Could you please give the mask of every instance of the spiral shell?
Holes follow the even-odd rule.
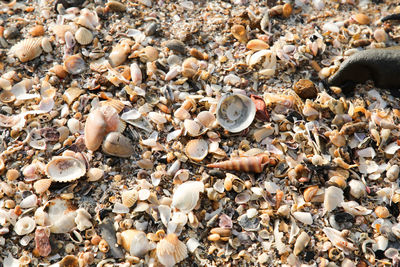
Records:
[[[157,244],[156,252],[158,259],[161,263],[167,267],[171,267],[185,259],[188,255],[186,246],[183,242],[179,240],[176,234],[172,233],[169,234]]]
[[[33,186],[37,194],[41,195],[42,194],[48,190],[51,185],[52,181],[51,179],[43,179],[36,181]]]
[[[127,190],[123,192],[122,192],[121,196],[122,200],[122,204],[126,206],[127,207],[132,207],[136,202],[138,198],[138,193],[136,190],[132,189],[133,190]]]
[[[36,225],[35,220],[30,217],[23,217],[17,221],[14,227],[14,231],[19,235],[25,235],[30,233],[35,229]]]
[[[67,156],[55,156],[46,166],[46,173],[52,181],[59,182],[68,182],[73,181],[85,175],[86,171],[86,167],[83,162],[73,157]]]
[[[31,39],[26,39],[21,41],[13,46],[10,50],[11,53],[19,59],[22,63],[32,60],[37,57],[42,53],[41,42],[41,38],[29,38]]]
[[[208,164],[207,167],[212,168],[218,168],[227,170],[231,170],[247,172],[261,173],[262,172],[265,165],[271,162],[270,157],[264,154],[260,154],[262,155],[247,157],[242,157],[234,158],[230,160],[220,162],[211,164]]]

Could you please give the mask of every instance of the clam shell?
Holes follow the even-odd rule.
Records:
[[[73,55],[68,57],[67,57],[64,62],[64,67],[67,72],[74,75],[79,74],[85,71],[87,67],[85,61],[78,55]]]
[[[42,50],[41,45],[41,38],[29,38],[31,39],[26,39],[21,41],[13,46],[10,50],[11,53],[15,56],[22,62],[26,62],[31,60],[41,55]]]
[[[42,179],[37,181],[36,181],[33,186],[33,189],[34,187],[36,193],[40,195],[47,191],[51,185],[52,181],[51,179]]]
[[[41,42],[41,46],[43,50],[47,53],[49,53],[53,51],[53,49],[50,41],[49,38],[45,37],[43,37]]]
[[[67,156],[57,156],[52,158],[52,159],[46,166],[46,173],[52,181],[59,182],[68,182],[73,181],[85,175],[86,171],[86,167],[83,162],[75,158]]]
[[[127,207],[132,207],[136,202],[138,198],[138,193],[136,190],[132,189],[133,190],[128,190],[124,191],[121,193],[122,203],[124,205]]]
[[[204,127],[211,128],[216,119],[214,115],[209,111],[203,111],[199,113],[196,118]]]
[[[81,27],[76,31],[75,36],[75,38],[78,43],[82,45],[86,45],[90,44],[93,40],[93,33],[89,30],[83,27]]]
[[[167,267],[171,267],[185,259],[188,255],[186,245],[178,239],[177,235],[173,233],[169,234],[157,244],[156,252],[159,262]]]
[[[207,156],[208,152],[208,142],[202,139],[196,139],[188,142],[185,148],[185,152],[188,157],[193,160],[197,162],[201,161]]]
[[[174,193],[172,201],[172,206],[182,211],[183,212],[189,212],[195,208],[199,199],[199,196],[200,192],[204,192],[204,185],[202,182],[194,181],[189,181],[182,184],[178,187]]]
[[[23,217],[17,221],[14,227],[14,231],[19,235],[25,235],[30,233],[35,229],[36,225],[35,220],[30,217]]]
[[[239,132],[245,129],[250,126],[254,119],[256,113],[256,109],[255,105],[252,100],[248,97],[244,95],[238,94],[227,94],[220,99],[217,106],[217,120],[222,127],[229,131],[234,133]]]
[[[296,240],[294,247],[294,251],[293,251],[296,256],[300,254],[308,244],[311,239],[309,235],[307,233],[303,231]]]
[[[94,109],[88,116],[85,124],[85,128],[84,130],[85,134],[84,139],[85,137],[85,143],[86,147],[90,150],[95,151],[99,148],[103,140],[106,133],[106,127],[107,125],[103,114],[100,109]]]
[[[112,132],[108,134],[104,140],[102,147],[103,152],[110,155],[114,156],[127,158],[133,155],[134,151],[134,149],[130,139],[122,135],[121,133],[117,132]]]
[[[121,235],[122,246],[123,246],[125,250],[130,252],[131,256],[139,257],[143,257],[152,247],[144,232],[136,230],[130,229],[122,232]]]

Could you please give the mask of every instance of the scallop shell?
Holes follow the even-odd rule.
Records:
[[[182,184],[178,187],[174,193],[172,201],[172,206],[178,209],[183,212],[189,212],[195,208],[199,199],[199,196],[200,192],[204,192],[204,185],[202,182],[194,181],[189,181]]]
[[[207,156],[208,152],[208,142],[202,139],[196,139],[188,142],[185,148],[185,152],[188,157],[193,160],[197,162],[201,161]]]
[[[35,229],[36,225],[35,220],[30,217],[23,217],[17,221],[14,227],[14,231],[19,235],[25,235],[30,233]]]
[[[217,120],[222,127],[229,131],[234,133],[239,132],[245,129],[250,126],[254,119],[256,112],[256,108],[254,102],[248,97],[244,95],[238,94],[227,94],[220,99],[217,106]]]
[[[64,67],[67,72],[74,75],[79,74],[85,71],[87,67],[85,61],[78,55],[73,55],[68,57],[67,57],[64,62]]]
[[[51,179],[40,179],[34,183],[33,188],[34,188],[36,193],[40,195],[47,191],[51,185],[52,181]]]
[[[46,174],[50,177],[52,181],[59,182],[68,182],[73,181],[85,175],[86,171],[86,167],[83,162],[75,158],[68,156],[57,156],[52,158],[52,159],[46,166]]]
[[[124,191],[121,193],[122,203],[124,205],[127,207],[132,207],[136,202],[138,198],[138,193],[136,190],[132,189],[133,190],[128,190]]]
[[[75,36],[75,38],[78,43],[82,45],[86,45],[90,44],[93,40],[93,33],[89,30],[83,27],[81,27],[76,31]]]
[[[177,235],[173,233],[169,234],[157,244],[156,252],[159,262],[167,267],[171,267],[185,259],[188,255],[186,245],[178,239]]]
[[[10,50],[11,53],[15,56],[22,62],[26,62],[31,60],[41,55],[42,50],[41,45],[42,38],[29,38],[31,39],[26,39],[21,41],[13,46]]]

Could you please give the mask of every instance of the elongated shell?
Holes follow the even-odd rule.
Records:
[[[240,94],[227,94],[220,99],[217,106],[217,110],[216,117],[219,124],[225,129],[229,131],[234,133],[239,132],[245,129],[250,126],[254,119],[256,112],[256,108],[254,102],[248,97],[244,95]]]
[[[199,199],[199,194],[200,192],[204,192],[204,186],[202,182],[194,181],[189,181],[182,184],[178,187],[174,193],[172,201],[172,206],[176,208],[177,208],[183,212],[189,212],[195,208]]]
[[[227,170],[231,170],[247,172],[261,173],[263,170],[264,166],[270,162],[270,157],[264,154],[262,155],[255,156],[249,157],[242,157],[234,158],[230,160],[220,162],[211,164],[208,164],[207,167],[212,168],[218,168]]]
[[[85,143],[86,147],[90,150],[95,151],[99,148],[105,136],[106,132],[106,126],[107,126],[103,113],[98,109],[94,109],[88,116],[85,125],[85,130],[84,128],[85,136]]]
[[[14,231],[19,235],[25,235],[30,233],[35,229],[36,225],[35,220],[30,217],[23,217],[17,221],[14,227]]]
[[[311,239],[307,233],[303,231],[296,240],[294,247],[294,255],[296,255],[296,256],[300,254],[308,244]]]
[[[126,158],[132,156],[134,152],[134,149],[130,140],[130,139],[122,135],[121,133],[117,132],[110,132],[106,137],[103,144],[102,149],[105,153],[113,156],[122,157]]]
[[[171,267],[185,259],[188,255],[186,245],[178,239],[177,235],[173,233],[169,234],[157,244],[156,252],[158,259],[161,263],[167,267]]]
[[[59,182],[68,182],[73,181],[85,175],[86,171],[86,167],[83,162],[75,158],[67,156],[55,156],[46,166],[46,173],[52,181]]]
[[[12,54],[18,58],[21,62],[26,62],[31,60],[41,55],[42,50],[41,45],[41,38],[29,38],[31,39],[26,39],[21,41],[13,46],[10,50]]]

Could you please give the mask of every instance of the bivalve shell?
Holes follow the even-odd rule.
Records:
[[[296,240],[294,247],[294,255],[296,255],[296,256],[300,254],[308,244],[311,239],[307,233],[303,231]]]
[[[179,240],[176,234],[172,233],[169,234],[157,244],[156,252],[158,259],[161,263],[167,267],[171,267],[185,259],[188,255],[186,246],[183,242]]]
[[[33,186],[34,188],[36,193],[40,195],[47,191],[49,188],[52,182],[52,180],[50,179],[41,179],[37,181],[36,181]]]
[[[79,74],[85,71],[87,67],[87,66],[85,62],[80,55],[73,55],[68,57],[67,57],[64,62],[64,66],[66,71],[69,73],[74,75]]]
[[[238,94],[227,94],[220,99],[217,108],[217,120],[222,127],[229,131],[234,133],[239,132],[245,129],[250,126],[254,119],[256,112],[256,108],[254,102],[248,97],[244,95]]]
[[[32,60],[40,55],[42,51],[41,44],[41,38],[29,38],[31,39],[26,39],[21,41],[13,46],[10,50],[11,53],[19,59],[22,63]]]
[[[208,142],[202,139],[196,139],[188,142],[185,148],[185,152],[188,157],[193,160],[197,162],[201,161],[207,156],[208,152]]]
[[[84,130],[85,134],[84,139],[85,137],[85,143],[86,147],[90,150],[95,151],[99,148],[103,140],[106,133],[106,127],[107,125],[103,114],[100,109],[96,109],[89,113],[89,114],[86,121]]]
[[[75,36],[75,38],[78,43],[82,45],[86,45],[90,44],[93,40],[93,33],[89,30],[83,27],[81,27],[76,31]]]
[[[195,208],[199,199],[199,196],[200,192],[204,192],[204,185],[202,182],[194,181],[189,181],[182,184],[178,187],[174,193],[172,201],[172,206],[182,211],[183,212],[189,212]]]
[[[73,181],[85,175],[86,171],[86,167],[84,163],[77,159],[72,157],[66,156],[55,156],[46,166],[46,173],[52,181],[59,182],[68,182]]]
[[[134,151],[134,149],[131,143],[130,139],[122,135],[121,133],[117,132],[110,132],[106,137],[103,143],[102,148],[103,152],[104,152],[110,155],[114,156],[127,158],[133,155]]]
[[[133,190],[127,190],[122,192],[121,196],[122,200],[122,204],[126,206],[127,207],[132,207],[136,202],[138,198],[138,193],[136,190],[132,189]]]
[[[14,227],[14,231],[19,235],[25,235],[30,233],[35,229],[36,225],[36,224],[35,220],[30,217],[23,217],[17,221]]]

